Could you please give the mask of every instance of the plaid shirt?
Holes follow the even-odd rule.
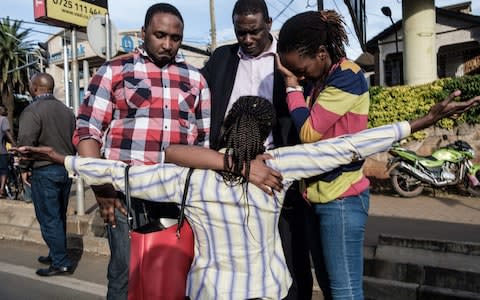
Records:
[[[75,144],[84,139],[94,139],[103,145],[104,155],[107,159],[119,160],[133,164],[152,164],[162,161],[162,152],[169,144],[196,144],[208,147],[210,124],[210,94],[206,81],[197,69],[185,63],[183,59],[177,56],[175,62],[160,68],[154,64],[143,49],[139,48],[134,53],[119,57],[104,64],[92,78],[77,117],[77,127],[73,139]]]

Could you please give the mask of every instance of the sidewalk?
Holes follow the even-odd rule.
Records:
[[[69,248],[102,255],[109,255],[110,253],[105,233],[105,227],[102,220],[99,216],[95,198],[93,193],[89,187],[85,186],[85,214],[81,216],[77,214],[76,182],[74,181],[70,195],[69,205],[67,211],[67,227],[68,239],[67,243]],[[17,240],[44,244],[36,218],[34,208],[32,203],[26,203],[22,201],[12,200],[0,199],[0,240]]]
[[[480,198],[455,195],[440,192],[435,195],[425,195],[413,198],[404,198],[397,196],[391,196],[379,194],[373,194],[371,200],[370,215],[381,216],[411,218],[416,219],[456,223],[476,225],[480,225]]]

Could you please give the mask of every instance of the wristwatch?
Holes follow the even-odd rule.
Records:
[[[291,92],[295,92],[296,91],[304,93],[303,92],[303,87],[298,85],[299,86],[290,86],[286,88],[286,92],[287,94]]]

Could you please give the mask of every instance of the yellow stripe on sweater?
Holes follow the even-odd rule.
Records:
[[[363,167],[362,169],[350,172],[345,172],[340,176],[333,181],[329,182],[318,181],[309,185],[306,189],[307,194],[307,198],[310,202],[315,203],[325,203],[333,200],[339,197],[350,188],[352,184],[358,182],[363,176]]]

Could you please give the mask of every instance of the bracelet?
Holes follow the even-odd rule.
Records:
[[[298,85],[299,86],[290,87],[292,86],[290,86],[286,88],[286,92],[287,94],[291,92],[296,92],[296,91],[304,93],[303,92],[303,87]]]

